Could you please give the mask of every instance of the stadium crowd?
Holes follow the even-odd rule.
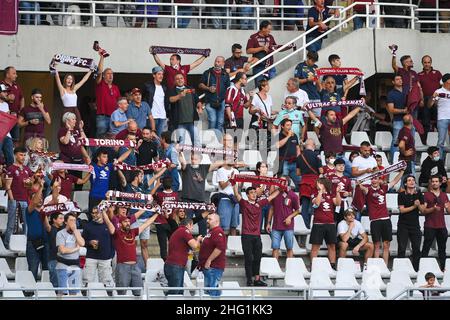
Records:
[[[241,238],[248,286],[266,286],[259,273],[262,253],[261,233],[269,233],[272,240],[273,257],[279,258],[282,238],[289,258],[293,256],[294,218],[300,214],[310,232],[311,258],[315,257],[325,240],[331,265],[335,269],[337,257],[344,257],[350,252],[363,255],[362,264],[370,257],[381,257],[388,263],[392,229],[386,198],[388,192],[398,193],[399,216],[397,236],[399,257],[405,257],[408,241],[412,247],[412,264],[417,271],[420,257],[427,257],[433,240],[437,240],[440,267],[444,270],[447,235],[444,215],[450,208],[446,192],[450,192],[450,185],[444,165],[450,120],[450,74],[433,69],[431,56],[422,57],[423,71],[415,73],[411,56],[402,55],[399,68],[393,49],[392,89],[382,101],[383,107],[367,108],[371,101],[366,99],[363,106],[348,108],[337,104],[321,108],[307,109],[308,103],[345,101],[350,88],[358,79],[340,75],[316,76],[318,52],[310,51],[287,82],[282,110],[278,111],[270,93],[271,72],[256,79],[257,90],[247,92],[247,74],[252,64],[266,56],[276,44],[270,21],[263,21],[258,32],[249,38],[245,51],[253,57],[246,57],[240,44],[233,44],[231,57],[216,56],[213,66],[206,68],[199,83],[188,85],[187,76],[193,69],[202,67],[205,55],[189,65],[183,65],[181,55],[173,54],[167,63],[157,54],[153,54],[156,65],[152,70],[153,79],[125,95],[114,82],[114,70],[105,66],[105,58],[100,51],[95,87],[96,111],[96,136],[86,137],[78,106],[77,91],[93,73],[89,70],[79,82],[69,73],[62,80],[56,70],[55,79],[64,108],[62,119],[54,119],[45,106],[41,90],[37,88],[31,91],[31,104],[26,106],[15,67],[5,67],[0,96],[0,110],[17,117],[17,124],[2,141],[2,186],[8,197],[8,222],[3,241],[8,249],[12,233],[23,232],[27,237],[26,256],[30,270],[37,279],[39,265],[49,271],[52,285],[63,288],[59,294],[78,293],[69,289],[93,281],[95,273],[106,287],[143,287],[141,271],[138,267],[135,238],[138,237],[144,265],[149,257],[148,246],[151,225],[155,224],[161,259],[165,260],[164,273],[170,287],[182,287],[184,273],[190,252],[194,252],[196,262],[189,271],[196,267],[204,273],[206,287],[218,287],[226,265],[227,235],[238,235],[239,218],[242,213]],[[258,137],[270,137],[268,144],[278,154],[274,164],[254,160],[256,180],[243,190],[237,178],[242,170],[252,164],[241,160],[242,151],[235,134],[244,128],[244,115],[247,111],[251,115],[250,128],[258,130]],[[375,146],[366,140],[348,150],[343,138],[361,116],[366,116],[368,128],[392,131],[391,162],[406,161],[393,176],[373,174],[385,168]],[[438,129],[438,146],[429,146],[418,181],[415,175],[416,154],[415,131],[418,120],[427,132]],[[215,155],[200,151],[183,151],[186,143],[201,148],[202,143],[197,122],[203,112],[207,112],[208,126],[222,142]],[[78,206],[73,201],[73,191],[89,190],[87,221],[80,219]],[[60,124],[57,153],[50,152],[44,130],[52,121]],[[212,171],[216,178],[218,191],[210,195],[204,183]],[[371,242],[359,220],[362,215],[369,215]],[[341,57],[331,54],[328,59],[332,68],[341,68]],[[306,135],[310,130],[317,134],[324,157],[323,164],[315,140]],[[264,182],[273,175],[289,188]],[[417,108],[409,108],[412,92],[418,92]],[[192,206],[165,208],[166,203],[188,203]],[[87,249],[86,258],[81,269],[80,250],[83,246]],[[419,215],[425,215],[424,233],[420,232]],[[215,209],[196,206],[213,202]],[[193,237],[194,224],[198,224],[199,236]],[[206,93],[204,99],[199,99],[198,89]],[[153,205],[138,207],[132,203]],[[130,200],[130,194],[140,195]],[[206,165],[205,156],[212,160]]]

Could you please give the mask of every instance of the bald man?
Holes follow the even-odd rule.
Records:
[[[202,242],[199,254],[199,269],[203,271],[204,277],[204,287],[218,287],[224,271],[226,261],[225,252],[226,254],[227,241],[226,236],[220,225],[220,216],[216,213],[210,213],[207,218],[207,226],[209,230],[208,234],[205,237]],[[220,296],[222,293],[218,290],[206,290],[206,293],[212,296]]]

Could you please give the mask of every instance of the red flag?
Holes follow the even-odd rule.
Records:
[[[0,34],[5,35],[13,35],[17,33],[18,29],[18,21],[19,17],[18,10],[19,9],[18,0],[4,0],[0,2]]]
[[[0,111],[0,140],[3,140],[13,127],[16,125],[17,121],[17,117],[15,116],[2,111]]]
[[[418,85],[415,85],[408,94],[407,101],[408,112],[412,113],[417,107],[421,99],[420,89],[419,89]],[[422,125],[418,120],[413,117],[413,124],[416,130],[420,135],[424,135],[424,129]]]

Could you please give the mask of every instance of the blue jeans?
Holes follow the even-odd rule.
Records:
[[[179,6],[177,10],[178,10],[178,15],[181,16],[191,16],[192,14],[192,7],[184,6]],[[189,26],[190,18],[181,18],[183,19],[178,19],[177,25],[178,23],[178,28],[187,28],[188,24]]]
[[[309,229],[310,229],[312,212],[312,201],[311,199],[306,197],[302,197],[301,199],[301,203],[302,209],[301,214],[304,220],[305,226]]]
[[[181,138],[180,141],[181,144],[185,143],[186,139],[185,140],[186,131],[188,131],[193,145],[199,146],[200,145],[200,141],[198,132],[198,128],[193,124],[195,123],[190,123],[186,124],[179,124],[177,130],[177,135]]]
[[[185,268],[177,265],[173,265],[165,263],[164,266],[164,273],[168,281],[168,287],[183,287],[184,285],[184,276]],[[168,294],[183,294],[183,290],[170,290],[169,289]]]
[[[284,240],[285,244],[287,250],[292,250],[293,248],[294,231],[292,230],[272,230],[271,235],[272,245],[272,249],[276,250],[280,250],[281,240],[284,236]]]
[[[448,135],[448,127],[450,124],[450,119],[443,119],[437,121],[438,135],[438,145],[440,153],[440,157],[445,161],[445,144],[446,138]]]
[[[155,120],[155,123],[157,134],[160,138],[161,134],[165,129],[167,121],[167,119],[160,119],[158,118],[153,120]]]
[[[305,48],[309,51],[312,51],[317,52],[321,49],[322,45],[323,38],[317,40],[313,43],[306,47],[308,48]],[[314,40],[316,37],[307,36],[306,39],[306,43],[310,43],[309,42]]]
[[[295,185],[295,190],[298,191],[300,180],[299,176],[297,176],[296,171],[296,162],[289,163],[288,161],[284,161],[283,164],[282,176],[289,176],[293,181]]]
[[[203,270],[204,278],[204,286],[206,287],[217,288],[222,277],[224,270],[215,268],[211,268],[209,269],[205,269]],[[206,290],[205,292],[211,296],[219,296],[221,295],[221,291],[219,290]]]
[[[8,200],[8,215],[7,228],[5,234],[5,242],[4,240],[5,247],[9,249],[9,244],[12,233],[13,234],[15,226],[16,218],[18,219],[18,217],[16,217],[16,213],[17,205],[19,204],[22,217],[23,221],[23,230],[25,235],[27,232],[26,216],[26,212],[28,207],[27,201]]]
[[[267,224],[267,220],[269,211],[271,207],[271,205],[267,205],[262,208],[262,213],[261,226],[261,230],[265,232],[265,228]]]
[[[217,109],[212,107],[209,102],[206,104],[206,108],[208,119],[208,129],[216,129],[220,131],[221,132],[223,131],[224,121],[224,119],[225,101],[223,101],[220,108]]]
[[[62,288],[74,288],[81,287],[81,269],[77,268],[73,269],[73,268],[69,269],[56,269],[58,281],[58,286]],[[70,290],[69,293],[71,295],[75,295],[80,291],[78,290]],[[59,293],[62,294],[66,294],[69,292],[66,290],[60,290]]]
[[[252,7],[240,7],[242,8],[237,8],[237,16],[246,17],[253,17],[254,13],[254,11]],[[240,29],[243,30],[253,30],[254,26],[254,20],[246,19],[239,19]]]
[[[99,138],[99,137],[107,132],[108,132],[110,124],[110,117],[105,115],[97,115],[96,118],[96,137]]]
[[[48,268],[49,272],[50,281],[55,289],[56,288],[58,287],[58,279],[56,269],[57,260],[51,260],[46,264],[48,264]]]
[[[254,79],[255,86],[257,87],[259,82],[263,80],[269,80],[275,77],[276,73],[276,68],[270,68],[267,73],[264,73],[260,75]],[[253,75],[255,75],[264,70],[265,68],[265,62],[262,62],[254,67],[253,70]]]
[[[360,29],[363,28],[364,22],[365,22],[365,18],[359,17],[354,17],[353,22],[354,26],[354,30]]]
[[[39,15],[24,14],[20,16],[20,22],[21,24],[30,25],[35,23],[36,19],[38,19],[37,20],[36,24],[40,25],[40,15]],[[39,3],[33,3],[26,1],[20,1],[19,3],[19,7],[21,11],[40,11],[40,7]]]
[[[239,224],[239,203],[233,203],[230,199],[222,198],[219,203],[217,211],[220,217],[220,225],[223,230],[227,232],[232,228],[236,228]]]
[[[28,264],[28,268],[32,273],[37,282],[38,276],[38,272],[39,264],[43,265],[42,266],[42,270],[48,270],[48,246],[47,242],[44,242],[44,247],[37,251],[29,239],[26,246],[26,256]]]
[[[9,166],[13,164],[14,162],[14,153],[13,151],[14,147],[12,139],[10,137],[6,137],[2,140],[4,141],[0,141],[0,152],[3,152],[6,164]]]

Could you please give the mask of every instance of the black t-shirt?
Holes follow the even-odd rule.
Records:
[[[191,164],[187,164],[185,170],[182,170],[181,174],[183,186],[181,193],[181,198],[184,199],[195,200],[201,202],[205,201],[206,192],[205,191],[205,180],[208,174],[210,165],[206,164],[202,164],[197,168],[193,168]]]
[[[319,169],[322,165],[321,161],[318,156],[316,152],[312,150],[304,150],[303,155],[306,161],[308,162],[309,166],[306,163],[301,155],[297,158],[297,168],[299,168],[302,175],[305,174],[319,174]],[[314,171],[310,169],[310,167],[316,171],[314,173]]]
[[[48,259],[49,261],[56,260],[58,250],[56,244],[56,237],[58,232],[64,228],[64,227],[59,228],[59,229],[52,225],[50,230],[48,239],[49,243],[49,255]]]
[[[155,159],[158,155],[158,145],[156,141],[143,141],[141,145],[138,150],[140,152],[136,154],[136,163],[138,166],[143,165],[152,164],[154,157]],[[153,170],[145,170],[144,172],[145,174],[149,174],[153,173]]]
[[[438,161],[433,161],[429,156],[422,162],[421,169],[421,173],[419,177],[419,183],[422,184],[428,184],[429,180],[429,178],[433,175],[438,175],[447,177],[447,173],[446,172],[444,163],[442,159]]]
[[[290,138],[288,139],[284,146],[282,146],[279,150],[279,159],[280,163],[284,160],[289,162],[291,163],[296,161],[297,157],[297,147],[299,144],[299,140],[296,134],[295,134]],[[279,137],[279,141],[280,141],[286,137],[283,133],[284,132],[280,132]]]
[[[415,200],[419,200],[421,204],[424,204],[424,199],[423,194],[419,191],[415,192],[417,193],[411,194],[404,192],[398,193],[398,206],[403,205],[405,208],[413,206]],[[400,213],[399,218],[398,224],[403,225],[419,227],[419,209],[417,208],[412,211],[404,214]]]

